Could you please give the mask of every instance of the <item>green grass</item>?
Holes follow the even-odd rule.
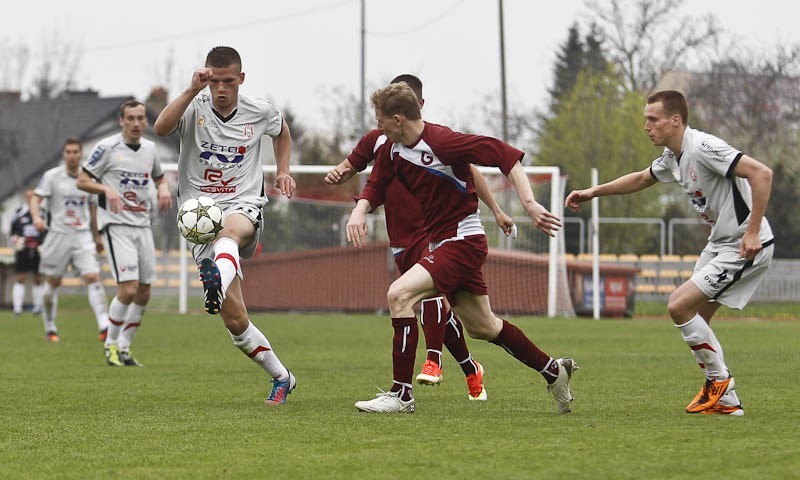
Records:
[[[268,387],[263,373],[233,346],[219,319],[202,314],[176,315],[163,300],[146,313],[134,350],[144,369],[106,367],[85,298],[62,300],[60,345],[44,343],[40,320],[29,314],[17,318],[0,312],[0,478],[153,478],[404,478],[696,478],[713,473],[728,478],[797,478],[800,467],[800,388],[797,383],[799,321],[730,320],[715,323],[748,415],[740,419],[686,414],[682,411],[701,384],[701,376],[680,336],[668,320],[514,319],[545,350],[556,355],[573,355],[581,366],[575,377],[573,414],[558,416],[541,378],[489,343],[470,341],[473,353],[487,368],[488,403],[469,402],[460,371],[448,356],[445,366],[446,380],[440,388],[416,387],[417,412],[411,416],[358,414],[352,404],[390,386],[390,329],[386,316],[327,314],[253,314],[253,320],[270,338],[280,358],[298,375],[298,387],[284,407],[268,408],[261,403]],[[799,317],[797,306],[784,308],[789,319]]]

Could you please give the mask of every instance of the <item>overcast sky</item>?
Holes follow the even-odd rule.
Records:
[[[338,118],[324,118],[321,107],[335,103],[329,98],[332,87],[340,87],[354,94],[358,94],[360,59],[360,0],[257,1],[208,1],[180,2],[144,0],[127,4],[95,0],[69,1],[6,2],[0,39],[6,44],[24,42],[38,52],[47,34],[79,45],[83,53],[77,78],[78,87],[98,89],[101,95],[132,95],[143,100],[152,86],[166,83],[173,94],[187,85],[194,68],[201,66],[206,52],[215,45],[232,45],[242,54],[246,79],[242,93],[270,97],[279,108],[291,107],[303,122],[319,127]],[[425,82],[426,117],[444,123],[461,121],[485,94],[499,93],[498,2],[487,0],[419,0],[389,1],[367,0],[366,76],[369,88],[380,86],[399,73],[416,73]],[[584,24],[589,20],[583,0],[505,0],[507,85],[511,104],[540,109],[546,103],[555,55],[575,19]],[[757,47],[800,42],[800,2],[790,0],[687,0],[681,12],[697,15],[713,13],[727,32],[737,32],[740,42]],[[174,58],[171,78],[165,74],[167,59]]]

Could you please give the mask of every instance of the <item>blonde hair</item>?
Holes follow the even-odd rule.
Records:
[[[372,105],[379,114],[385,116],[402,115],[409,120],[418,120],[422,119],[420,111],[419,100],[411,87],[403,81],[402,83],[393,84],[375,91],[371,96]]]

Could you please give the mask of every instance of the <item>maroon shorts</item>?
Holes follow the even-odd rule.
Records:
[[[460,290],[465,290],[476,295],[488,295],[488,288],[483,278],[482,269],[488,253],[488,249],[485,235],[471,235],[462,240],[457,240],[446,242],[433,251],[426,254],[417,262],[429,272],[438,291],[445,296],[451,305],[455,305],[455,294]]]
[[[429,243],[427,235],[419,235],[411,242],[413,243],[393,257],[401,275],[405,273],[413,267],[421,258],[429,253]]]

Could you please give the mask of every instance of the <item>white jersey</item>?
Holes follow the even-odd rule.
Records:
[[[652,176],[658,181],[668,183],[678,182],[690,198],[689,200],[702,219],[711,225],[712,230],[708,240],[713,246],[738,249],[749,221],[752,204],[752,195],[751,188],[747,180],[733,175],[733,170],[743,154],[715,136],[687,127],[684,134],[682,145],[682,153],[679,157],[669,149],[665,148],[663,155],[653,161],[650,170]],[[763,217],[760,228],[760,238],[763,244],[772,240],[773,236],[768,220]]]
[[[96,180],[114,189],[122,198],[122,210],[118,213],[113,213],[109,210],[104,211],[103,224],[118,224],[143,227],[151,226],[152,200],[155,188],[154,180],[162,177],[163,173],[155,143],[142,137],[137,150],[127,145],[121,133],[100,140],[88,160],[83,165],[83,169]],[[101,196],[99,206],[105,209],[105,198]]]
[[[34,191],[36,195],[47,199],[50,216],[48,231],[62,233],[73,233],[77,231],[90,231],[90,218],[89,203],[96,203],[96,196],[81,190],[77,188],[77,177],[71,177],[63,164],[45,172]]]
[[[179,178],[178,193],[179,202],[202,195],[214,198],[218,203],[247,202],[262,207],[268,202],[264,188],[264,178],[260,152],[261,138],[265,135],[275,138],[281,133],[283,118],[280,112],[267,99],[239,96],[237,106],[228,118],[222,118],[213,110],[211,97],[204,93],[194,98],[184,113],[177,127],[180,137],[180,151],[178,163]]]

